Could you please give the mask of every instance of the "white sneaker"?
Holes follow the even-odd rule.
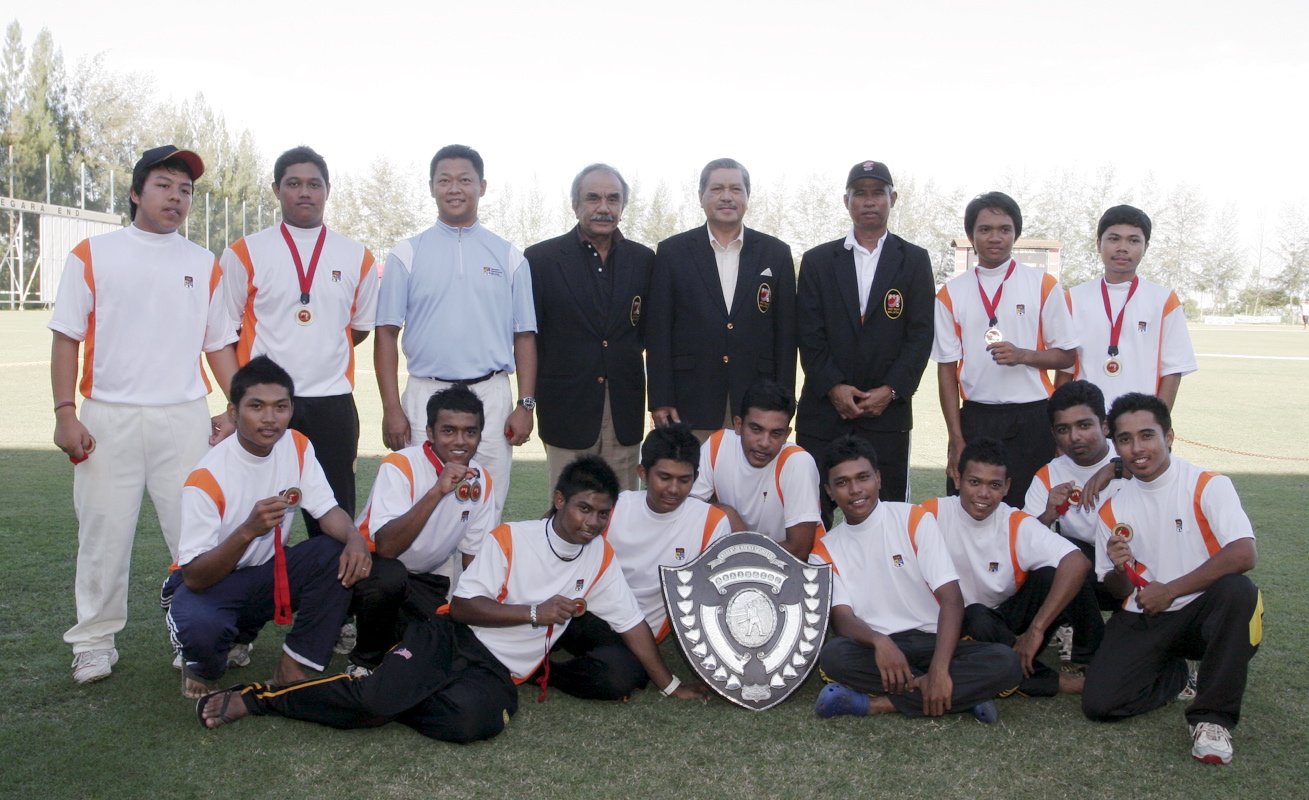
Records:
[[[1198,671],[1199,661],[1187,660],[1188,674],[1188,679],[1186,684],[1178,695],[1176,699],[1183,702],[1189,702],[1195,699],[1197,691]]]
[[[254,642],[249,643],[239,643],[233,644],[227,656],[227,665],[229,668],[234,667],[241,667],[248,666],[251,662],[250,654],[254,646]]]
[[[373,670],[367,668],[363,666],[352,663],[347,666],[346,673],[349,676],[355,678],[363,678],[372,674]]]
[[[1057,643],[1061,662],[1070,663],[1072,659],[1074,640],[1074,635],[1073,628],[1068,625],[1062,625],[1056,631],[1055,636]]]
[[[1230,731],[1218,724],[1209,722],[1202,722],[1190,727],[1193,740],[1192,756],[1201,762],[1216,764],[1230,764],[1233,756],[1233,750]]]
[[[179,652],[175,657],[172,663],[172,668],[180,671],[183,667],[184,662],[182,656]]]
[[[338,654],[349,654],[355,649],[357,641],[357,629],[354,623],[348,622],[343,624],[340,630],[338,639],[332,651]]]
[[[84,684],[106,678],[111,675],[113,665],[117,663],[119,656],[117,649],[96,649],[75,654],[72,664],[72,677],[75,682]]]

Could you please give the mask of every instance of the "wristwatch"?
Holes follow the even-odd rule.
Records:
[[[537,404],[535,397],[522,397],[517,401],[517,405],[522,407],[530,411],[534,410]]]
[[[1115,479],[1120,479],[1124,477],[1122,457],[1116,457],[1111,459],[1114,469],[1114,475]]]

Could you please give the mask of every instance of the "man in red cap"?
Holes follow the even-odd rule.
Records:
[[[134,167],[130,194],[131,226],[81,241],[67,259],[49,328],[53,331],[51,375],[56,422],[54,441],[74,462],[73,499],[79,522],[79,545],[75,587],[77,622],[63,637],[74,648],[73,679],[81,684],[108,677],[118,658],[113,636],[126,625],[130,557],[143,489],[149,489],[170,554],[176,558],[180,533],[180,501],[185,477],[207,449],[232,431],[223,414],[210,419],[206,397],[210,390],[198,360],[202,351],[225,394],[235,368],[235,333],[218,294],[221,272],[214,255],[178,234],[190,208],[195,183],[205,170],[199,155],[170,145],[148,149]],[[78,345],[83,345],[82,381],[78,384]],[[83,396],[79,415],[75,391]]]

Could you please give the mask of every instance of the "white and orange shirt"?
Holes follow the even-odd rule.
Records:
[[[1167,287],[1142,279],[1128,302],[1130,283],[1107,284],[1111,312],[1116,318],[1122,310],[1122,325],[1118,343],[1121,371],[1110,377],[1103,368],[1108,359],[1111,325],[1101,290],[1102,279],[1083,283],[1068,290],[1067,299],[1080,344],[1077,350],[1077,362],[1071,370],[1075,378],[1091,381],[1103,391],[1106,410],[1118,396],[1132,391],[1157,395],[1162,377],[1171,374],[1186,375],[1197,370],[1198,366],[1186,322],[1183,306],[1173,291]]]
[[[490,533],[469,568],[461,575],[453,595],[462,598],[488,597],[507,605],[541,604],[555,595],[586,600],[588,610],[608,623],[615,632],[622,633],[644,623],[644,616],[615,559],[613,549],[602,536],[585,545],[568,544],[553,531],[551,519],[504,523]],[[566,623],[558,625],[490,627],[470,626],[475,635],[510,672],[516,684],[524,682],[532,675],[567,627]]]
[[[1195,570],[1227,544],[1245,538],[1254,539],[1253,529],[1230,479],[1216,472],[1208,471],[1172,455],[1169,467],[1153,481],[1127,480],[1115,496],[1100,506],[1096,550],[1096,571],[1101,580],[1115,568],[1107,553],[1107,541],[1114,531],[1129,532],[1135,571],[1149,581],[1170,582]],[[1193,593],[1176,599],[1169,610],[1179,610],[1201,594]],[[1123,603],[1127,611],[1141,612],[1133,593]]]
[[[1045,567],[1056,567],[1064,556],[1076,550],[1076,546],[1046,528],[1036,518],[1002,503],[983,521],[974,520],[962,507],[960,497],[953,496],[926,500],[921,506],[935,517],[958,575],[965,605],[980,603],[993,610],[1019,590],[1030,571]]]
[[[714,433],[702,444],[699,471],[691,496],[708,502],[716,495],[717,501],[734,508],[751,531],[762,533],[779,542],[785,541],[787,528],[806,522],[819,522],[821,518],[818,493],[819,479],[816,463],[809,453],[797,445],[788,442],[774,460],[764,467],[755,467],[747,460],[740,438],[734,431],[725,429]]]
[[[282,229],[290,233],[307,276],[322,225],[308,230],[280,223],[234,242],[221,256],[228,313],[241,330],[237,350],[238,362],[243,365],[258,355],[267,355],[290,373],[298,396],[325,397],[351,393],[354,383],[354,353],[352,331],[370,331],[374,329],[379,281],[373,254],[362,244],[328,229],[310,287],[310,303],[302,305],[298,271]],[[307,306],[312,318],[308,325],[297,322],[297,314]]]
[[[985,334],[991,324],[979,291],[979,283],[988,298],[994,297],[1003,280],[1003,289],[995,308],[998,328],[1004,340],[1027,350],[1076,349],[1079,343],[1069,312],[1056,279],[1034,267],[1016,262],[1014,272],[1004,281],[1009,264],[994,269],[974,268],[952,279],[937,294],[932,359],[939,363],[956,363],[962,399],[989,404],[1034,402],[1048,398],[1052,386],[1044,371],[1023,365],[1001,365],[996,363],[986,348]]]
[[[221,297],[221,269],[211,253],[178,234],[154,234],[131,226],[84,240],[73,249],[65,264],[49,328],[83,344],[82,396],[104,402],[148,406],[181,404],[203,398],[210,390],[200,361],[202,352],[216,352],[237,339]]]
[[[1038,518],[1045,513],[1050,491],[1054,487],[1071,481],[1077,489],[1081,489],[1099,470],[1110,462],[1114,456],[1114,450],[1111,443],[1104,457],[1097,463],[1086,467],[1080,466],[1067,455],[1059,456],[1037,471],[1025,497],[1024,512]],[[1089,511],[1084,510],[1075,502],[1070,502],[1067,508],[1055,521],[1058,533],[1066,537],[1093,545],[1099,521],[1098,507],[1115,494],[1122,484],[1122,480],[1111,480],[1101,492],[1095,508]]]
[[[300,432],[288,429],[266,457],[255,456],[242,446],[238,434],[229,436],[207,453],[188,477],[182,492],[182,527],[177,564],[183,566],[217,546],[246,521],[257,503],[292,488],[301,490],[300,506],[317,520],[337,505],[335,498],[308,439]],[[275,529],[252,541],[236,565],[236,569],[261,565],[272,559],[275,551],[274,535],[279,529]],[[298,509],[288,508],[280,528],[283,545],[289,540],[291,524]]]
[[[670,631],[661,584],[660,566],[680,567],[695,559],[716,539],[731,533],[725,513],[703,501],[690,496],[676,510],[666,513],[656,513],[647,505],[647,491],[628,491],[622,493],[611,514],[605,537],[614,550],[628,584],[636,598],[657,641],[661,641]]]
[[[443,496],[413,542],[398,558],[412,574],[433,573],[456,551],[475,556],[486,533],[493,527],[494,517],[490,474],[475,461],[470,461],[470,474],[465,479],[466,489],[453,491]],[[382,462],[364,510],[356,522],[360,532],[368,539],[370,550],[375,550],[376,532],[389,522],[409,511],[439,480],[438,471],[421,446],[414,446],[389,454]]]
[[[904,503],[880,501],[867,519],[856,525],[840,524],[816,543],[809,559],[812,564],[833,564],[832,606],[844,605],[873,630],[886,635],[912,630],[936,633],[940,606],[933,592],[942,586],[959,579],[934,517],[920,506]]]

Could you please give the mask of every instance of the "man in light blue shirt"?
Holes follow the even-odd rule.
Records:
[[[527,441],[532,431],[537,362],[535,338],[536,322],[529,265],[515,245],[481,227],[477,215],[479,201],[486,191],[483,160],[478,152],[464,145],[448,145],[437,152],[430,165],[430,187],[438,208],[438,223],[419,235],[398,243],[387,260],[378,302],[375,365],[384,412],[383,433],[385,444],[394,451],[425,439],[426,403],[433,393],[456,383],[465,384],[481,398],[485,408],[485,432],[475,458],[489,471],[497,526],[509,486],[512,447]],[[398,385],[398,345],[400,328],[405,328],[403,343],[409,377],[402,397]],[[519,401],[513,406],[508,374],[517,372]]]

